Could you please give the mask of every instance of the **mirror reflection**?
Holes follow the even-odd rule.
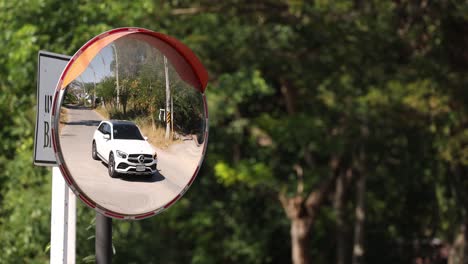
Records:
[[[118,39],[103,47],[80,74],[68,84],[62,97],[59,119],[59,139],[61,152],[66,166],[78,188],[101,207],[114,212],[129,215],[140,214],[155,210],[172,201],[187,185],[196,171],[203,155],[205,127],[205,114],[203,95],[182,79],[172,64],[160,50],[143,38],[136,38],[129,35]]]

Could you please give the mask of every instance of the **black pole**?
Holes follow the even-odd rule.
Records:
[[[95,244],[96,264],[112,264],[112,219],[101,214],[96,211],[96,225]]]

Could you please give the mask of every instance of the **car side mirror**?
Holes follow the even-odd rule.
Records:
[[[104,134],[103,137],[104,139],[109,140],[110,140],[110,135],[108,134]]]
[[[147,141],[148,139],[148,137],[146,136],[144,136],[144,140]]]

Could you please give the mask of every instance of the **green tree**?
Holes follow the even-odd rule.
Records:
[[[0,1],[0,41],[8,44],[0,49],[0,135],[2,139],[0,159],[0,244],[4,251],[0,263],[46,263],[49,237],[50,170],[31,167],[35,95],[34,77],[38,49],[71,55],[90,38],[106,30],[120,26],[137,25],[165,33],[180,39],[195,51],[210,72],[210,85],[207,90],[210,112],[210,139],[207,156],[199,177],[192,188],[176,205],[157,217],[137,222],[114,221],[115,263],[279,263],[312,261],[318,263],[408,263],[436,252],[427,241],[437,238],[453,246],[453,260],[466,256],[468,242],[460,245],[458,238],[468,235],[459,231],[466,225],[466,98],[464,73],[466,69],[465,40],[467,4],[455,1],[265,1],[174,1],[72,2],[23,0],[18,2]],[[149,55],[141,68],[123,67],[120,81],[131,89],[133,80],[124,76],[139,76],[138,89],[142,97],[129,88],[128,107],[149,114],[154,121],[156,105],[164,105],[162,94],[143,101],[159,85],[164,85],[164,76],[151,75],[154,59]],[[93,210],[79,205],[78,262],[93,262]],[[116,105],[116,79],[108,78],[97,84],[97,92],[106,104]],[[191,123],[191,103],[184,109],[176,109],[176,115]],[[181,101],[192,95],[179,93],[177,84],[174,89]]]

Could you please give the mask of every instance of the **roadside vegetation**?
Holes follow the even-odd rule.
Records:
[[[207,94],[210,118],[210,137],[205,160],[193,187],[173,206],[156,217],[140,221],[113,221],[113,263],[183,263],[204,264],[227,263],[275,264],[448,263],[453,264],[468,263],[468,54],[468,2],[452,0],[428,1],[328,0],[178,1],[123,0],[115,1],[0,0],[0,43],[5,44],[0,47],[0,139],[0,263],[49,263],[48,246],[50,239],[50,169],[32,167],[37,56],[39,49],[72,55],[93,36],[113,28],[134,25],[166,33],[179,39],[194,51],[209,71],[210,79]],[[135,55],[120,53],[118,64],[104,59],[109,76],[80,80],[76,85],[93,97],[96,90],[97,105],[105,108],[111,118],[136,120],[142,116],[145,134],[165,127],[159,120],[159,109],[165,109],[165,78],[150,71],[152,61],[160,65],[162,57],[141,46],[143,68],[121,63]],[[178,98],[195,98],[189,89],[180,89],[171,68],[169,74],[174,96],[174,130],[183,135],[197,134],[204,129],[196,126],[204,115],[188,99],[178,102]],[[95,212],[78,202],[77,263],[93,263]],[[135,43],[116,43],[117,50]],[[90,104],[84,96],[74,103]],[[116,65],[119,69],[119,78],[115,78]],[[118,80],[119,102],[116,93]]]
[[[131,120],[135,122],[140,129],[144,136],[146,136],[151,144],[159,148],[164,149],[172,145],[172,144],[180,142],[179,136],[175,135],[172,132],[168,140],[164,137],[166,133],[164,124],[166,123],[158,121],[153,127],[152,121],[147,118],[141,117],[137,117],[133,119],[124,119],[125,120]],[[112,119],[121,119],[123,118],[118,118],[114,117],[107,111],[106,107],[102,106],[97,106],[94,110],[105,119],[109,120]]]
[[[202,97],[195,89],[180,79],[179,75],[165,58],[159,50],[145,42],[134,39],[120,39],[110,44],[113,53],[112,57],[104,58],[102,54],[98,54],[95,59],[102,57],[99,66],[105,67],[99,71],[105,71],[106,66],[110,67],[110,71],[103,77],[96,79],[96,66],[90,66],[68,86],[65,103],[74,104],[79,106],[92,108],[107,119],[129,120],[136,123],[155,146],[165,148],[183,138],[203,138],[204,124],[204,113]]]
[[[62,129],[66,124],[68,121],[68,112],[67,114],[68,110],[66,108],[62,107],[61,106],[60,113],[59,130],[61,134]]]
[[[110,116],[108,112],[105,108],[106,107],[101,106],[97,106],[94,110],[96,112],[104,119],[109,120],[110,118]]]

